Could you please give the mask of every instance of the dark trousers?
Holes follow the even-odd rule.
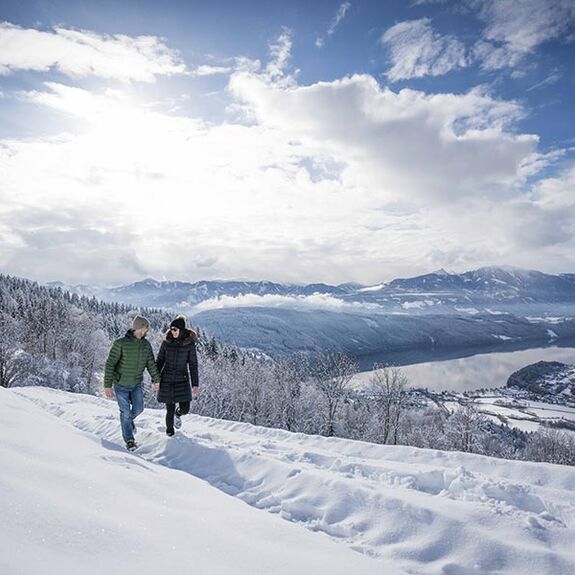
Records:
[[[176,411],[176,403],[166,403],[166,431],[170,432],[174,432],[174,415]],[[190,405],[189,400],[184,402],[179,402],[178,415],[184,415],[189,413]]]

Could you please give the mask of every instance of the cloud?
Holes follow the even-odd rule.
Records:
[[[543,269],[555,273],[568,271],[573,267],[570,254],[575,247],[575,202],[572,191],[575,184],[575,164],[571,163],[556,177],[542,179],[518,195],[503,199],[492,198],[486,201],[469,198],[455,209],[447,206],[436,206],[426,212],[422,217],[428,236],[432,237],[431,230],[449,230],[441,246],[437,243],[425,254],[436,266],[464,269],[486,265],[499,265],[511,262],[518,267]]]
[[[346,15],[351,6],[351,2],[343,2],[339,7],[337,12],[330,24],[327,30],[325,35],[317,37],[315,43],[316,47],[321,48],[325,45],[325,36],[327,36],[332,36],[336,31],[339,25]]]
[[[33,104],[69,117],[77,129],[53,138],[1,142],[0,160],[3,178],[0,202],[7,208],[42,205],[57,212],[60,206],[89,210],[102,216],[100,229],[121,230],[128,234],[124,247],[136,251],[147,276],[168,274],[172,277],[257,277],[263,275],[294,281],[304,276],[313,277],[319,267],[335,265],[359,257],[356,248],[343,246],[339,252],[334,248],[347,234],[347,198],[336,196],[342,185],[338,180],[314,182],[302,160],[309,153],[300,145],[289,142],[285,135],[264,127],[233,124],[207,125],[184,116],[168,115],[143,106],[118,91],[100,93],[49,82],[44,90],[31,92],[24,96]],[[52,261],[51,279],[75,273],[68,263],[79,261],[86,246],[69,244]],[[94,283],[116,283],[110,267],[92,265],[89,272]],[[8,217],[4,237],[20,238]],[[128,265],[120,277],[136,272]],[[108,237],[113,245],[119,236],[111,232]],[[77,249],[71,258],[67,251]]]
[[[443,75],[451,71],[468,65],[464,45],[452,35],[441,35],[434,31],[429,18],[423,18],[418,20],[401,22],[388,29],[381,38],[382,45],[389,47],[393,67],[387,72],[387,77],[392,81],[404,80],[414,78]]]
[[[270,45],[271,60],[266,67],[266,74],[269,79],[278,81],[280,79],[286,77],[285,72],[288,66],[288,63],[291,56],[292,40],[292,33],[290,29],[284,27],[280,35],[275,43]]]
[[[221,66],[203,65],[199,65],[192,73],[192,75],[201,77],[206,76],[225,74],[229,74],[233,69],[230,67]]]
[[[289,137],[344,165],[341,177],[345,184],[376,190],[381,201],[396,199],[419,201],[453,201],[469,195],[480,196],[499,194],[501,186],[511,186],[524,182],[523,168],[534,159],[537,143],[537,136],[516,134],[508,130],[524,113],[517,102],[498,100],[479,90],[473,90],[465,94],[429,94],[407,89],[397,92],[380,86],[370,75],[358,75],[331,82],[319,82],[310,86],[279,87],[254,74],[234,74],[229,82],[232,93],[247,106],[262,125],[282,131]]]
[[[517,66],[525,56],[533,52],[543,43],[558,39],[569,41],[575,29],[575,3],[571,0],[524,0],[520,2],[513,0],[470,0],[470,4],[476,11],[485,26],[481,39],[474,48],[474,54],[481,61],[483,69],[494,70]]]
[[[106,207],[98,202],[88,202],[70,207],[49,205],[41,208],[32,206],[16,206],[3,198],[4,207],[0,212],[0,242],[2,246],[0,257],[0,266],[16,275],[33,279],[56,279],[67,282],[81,282],[94,283],[104,277],[112,277],[119,281],[128,281],[135,276],[141,277],[146,275],[146,270],[134,248],[134,237],[129,229],[119,226],[110,226]]]
[[[461,270],[493,263],[509,263],[529,268],[538,260],[547,271],[563,271],[573,265],[570,175],[528,184],[560,156],[539,153],[537,136],[521,133],[517,124],[526,112],[518,102],[499,100],[481,88],[460,94],[428,94],[414,90],[391,90],[366,74],[300,86],[290,67],[291,33],[285,29],[271,48],[270,62],[238,61],[229,77],[227,96],[248,117],[215,124],[172,112],[168,113],[130,96],[129,90],[88,90],[52,81],[19,96],[49,119],[66,117],[67,131],[52,136],[0,141],[0,265],[4,271],[41,280],[118,284],[150,276],[192,280],[218,278],[268,279],[295,283],[360,281],[369,284],[445,266]]]
[[[316,293],[308,296],[287,296],[268,294],[262,296],[253,294],[234,296],[222,296],[201,302],[193,308],[193,313],[216,309],[244,307],[278,307],[294,309],[324,309],[344,312],[375,311],[381,309],[379,305],[375,304],[345,301],[327,294]]]
[[[575,215],[575,196],[572,191],[575,190],[575,163],[564,169],[562,173],[556,177],[546,178],[539,181],[533,186],[532,195],[533,199],[540,207],[548,209],[556,209],[564,211],[572,210]]]
[[[562,77],[561,73],[556,72],[552,72],[552,73],[542,80],[543,81],[538,82],[527,89],[528,92],[539,88],[545,86],[552,85],[560,81]]]
[[[514,217],[509,227],[510,235],[517,248],[526,250],[553,247],[559,245],[564,245],[572,241],[575,235],[575,219],[571,214],[561,209],[543,207],[528,201],[524,201],[509,205],[508,209],[513,212]]]
[[[102,78],[125,81],[155,82],[156,76],[182,74],[186,69],[177,52],[167,47],[160,38],[153,36],[102,35],[83,30],[74,30],[58,27],[48,31],[24,28],[5,22],[0,24],[0,74],[7,74],[19,70],[49,71],[56,70],[70,77],[98,76]]]

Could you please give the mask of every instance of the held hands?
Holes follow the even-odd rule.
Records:
[[[159,390],[160,384],[158,383],[152,383],[152,389],[157,392]]]
[[[109,399],[113,399],[114,397],[114,393],[112,388],[110,387],[111,388],[106,387],[105,389],[104,387],[105,396]]]

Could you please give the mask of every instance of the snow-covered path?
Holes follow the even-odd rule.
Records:
[[[321,575],[378,574],[390,571],[387,562],[374,560],[332,540],[325,535],[312,533],[294,524],[253,508],[188,474],[163,467],[131,453],[100,435],[92,435],[73,428],[66,421],[67,409],[86,400],[86,414],[94,407],[94,418],[101,407],[110,413],[112,405],[93,406],[88,399],[37,390],[32,394],[36,401],[50,401],[53,412],[60,410],[60,418],[47,414],[24,398],[0,388],[0,418],[3,434],[0,450],[0,569],[1,575],[113,575],[126,574],[149,575],[294,575],[310,573]]]
[[[38,408],[54,415],[100,441],[109,456],[132,462],[123,466],[137,472],[142,465],[163,474],[172,469],[172,476],[193,481],[193,490],[210,488],[233,506],[245,501],[255,516],[273,520],[274,529],[283,524],[309,536],[309,541],[331,543],[339,553],[350,553],[354,573],[405,573],[466,575],[484,573],[565,575],[575,573],[575,469],[569,467],[502,460],[467,454],[386,446],[297,434],[195,416],[186,416],[181,433],[170,439],[164,435],[163,412],[148,410],[138,419],[138,456],[115,451],[121,443],[116,402],[39,388],[25,388],[3,393],[31,401]],[[284,563],[298,556],[289,543],[278,542],[273,534],[258,545],[279,544],[278,563]],[[321,573],[321,563],[316,560],[303,570],[293,562],[287,571],[264,569],[261,573]],[[336,561],[328,550],[325,572],[335,573],[334,564],[343,569],[346,559]],[[227,509],[220,508],[213,511],[221,514],[220,523],[227,521]],[[259,568],[243,571],[232,561],[236,573],[257,573]],[[204,517],[211,512],[203,502]],[[158,528],[162,540],[170,539]]]

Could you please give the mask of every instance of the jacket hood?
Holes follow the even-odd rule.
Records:
[[[182,345],[190,345],[198,341],[198,337],[195,331],[188,328],[186,328],[183,333],[182,337],[177,340],[174,338],[170,330],[166,331],[165,340],[170,343],[180,340],[182,343]]]

